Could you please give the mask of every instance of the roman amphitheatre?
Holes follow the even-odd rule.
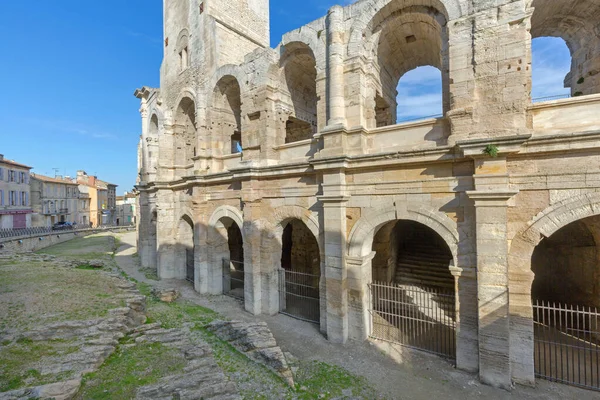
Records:
[[[139,250],[143,266],[155,269],[161,279],[190,280],[199,294],[227,294],[243,299],[245,311],[256,316],[284,313],[316,325],[331,343],[379,339],[425,350],[451,360],[458,369],[476,373],[483,383],[509,390],[515,384],[534,385],[541,377],[585,387],[600,387],[597,307],[600,303],[599,251],[600,228],[600,38],[598,1],[520,0],[516,1],[448,0],[360,0],[344,7],[334,5],[323,17],[284,35],[278,47],[269,47],[269,4],[268,0],[204,1],[166,1],[161,88],[142,87],[134,93],[140,99],[143,131],[139,147]],[[531,41],[546,36],[563,38],[571,52],[571,71],[564,79],[572,94],[566,98],[532,101]],[[404,74],[420,66],[433,66],[441,72],[443,115],[416,121],[397,122],[397,83]]]

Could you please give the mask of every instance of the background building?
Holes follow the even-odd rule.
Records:
[[[79,223],[78,208],[79,191],[78,186],[72,179],[59,176],[53,178],[46,176],[32,173],[30,185],[32,206],[34,213],[32,216],[32,226],[39,227],[47,227],[59,222]]]
[[[29,174],[32,167],[27,166],[5,158],[0,153],[0,229],[15,229],[31,227],[31,218],[32,210],[30,202],[30,197]]]
[[[133,193],[125,192],[124,196],[116,196],[116,225],[130,225],[136,223],[136,195]]]
[[[99,180],[96,176],[91,176],[81,170],[77,172],[76,182],[80,185],[80,191],[89,195],[89,201],[90,207],[89,220],[92,226],[108,225],[112,225],[116,224],[116,191],[117,185],[111,184],[107,182]]]

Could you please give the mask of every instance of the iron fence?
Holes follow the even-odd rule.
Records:
[[[537,103],[541,102],[548,101],[563,99],[569,98],[572,96],[569,94],[559,94],[561,95],[556,95],[533,98],[531,103]]]
[[[536,377],[580,387],[600,391],[600,314],[596,308],[576,305],[568,305],[541,300],[533,300],[534,322],[534,359]]]
[[[455,360],[456,346],[456,328],[455,297],[454,292],[442,289],[428,288],[424,289],[419,287],[383,282],[374,282],[369,285],[370,298],[371,334],[372,338],[396,343],[421,350]]]
[[[319,289],[320,275],[311,274],[281,269],[279,269],[279,276],[280,313],[309,322],[316,323],[320,323],[320,300]]]
[[[106,229],[108,230],[116,228],[131,228],[136,226],[132,224],[133,225],[101,225],[96,227],[80,226],[71,226],[63,228],[41,227],[22,228],[12,229],[0,229],[0,239],[5,238],[22,237],[64,232],[76,232],[100,229]]]
[[[244,262],[226,259],[223,259],[222,269],[223,273],[223,294],[239,299],[244,299]]]

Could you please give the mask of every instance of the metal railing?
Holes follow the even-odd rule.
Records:
[[[48,234],[57,232],[58,233],[67,231],[77,231],[75,232],[97,229],[131,228],[135,226],[134,224],[128,225],[114,225],[102,225],[93,227],[85,226],[80,226],[57,229],[53,229],[52,227],[33,227],[29,228],[7,229],[0,229],[0,239],[5,238],[13,238],[31,236]]]
[[[223,294],[239,299],[244,299],[244,263],[240,261],[236,261],[227,259],[222,259],[223,283]]]
[[[537,103],[541,102],[548,101],[563,99],[569,98],[572,96],[569,94],[559,94],[561,95],[556,95],[533,98],[531,103]]]
[[[568,305],[542,300],[533,300],[534,324],[534,359],[536,377],[548,380],[594,390],[600,391],[600,314],[597,308],[577,305]]]
[[[311,274],[281,269],[279,269],[279,276],[280,313],[309,322],[316,323],[320,323],[320,296],[319,289],[320,275]]]
[[[397,120],[397,124],[405,123],[408,122],[412,122],[421,120],[434,119],[441,118],[445,115],[443,113],[440,113],[431,115],[423,116],[417,116],[406,118],[400,118]]]
[[[368,285],[371,302],[369,309],[371,316],[371,338],[400,344],[452,359],[456,358],[456,329],[455,296],[453,291],[434,288],[427,288],[383,282],[374,282]]]

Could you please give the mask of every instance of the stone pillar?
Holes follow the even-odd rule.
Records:
[[[477,271],[475,267],[457,267],[451,266],[450,271],[455,278],[456,308],[457,313],[456,318],[456,367],[461,370],[472,372],[477,372],[479,368],[478,318],[478,308],[477,295],[478,291],[477,280]],[[459,260],[461,257],[459,245]]]
[[[371,333],[371,319],[369,310],[371,302],[368,286],[372,281],[372,260],[376,253],[372,252],[365,256],[355,257],[349,256],[346,258],[348,289],[348,330],[350,339],[362,341],[366,340]]]
[[[327,312],[327,339],[336,343],[345,343],[348,338],[348,289],[346,260],[346,204],[349,199],[345,194],[345,172],[341,169],[334,169],[323,174],[323,187],[324,195],[318,197],[323,207],[323,221],[325,268]]]
[[[476,190],[467,192],[468,196],[474,201],[476,225],[476,239],[479,327],[479,373],[481,381],[490,385],[510,390],[512,386],[512,378],[510,360],[510,336],[508,286],[508,258],[507,213],[508,201],[519,192],[509,189],[506,158],[481,157],[481,150],[475,160],[475,172],[474,181]]]
[[[344,70],[344,28],[343,24],[344,12],[341,6],[337,5],[332,7],[329,11],[327,19],[328,39],[327,53],[328,59],[328,71],[327,102],[329,110],[327,124],[328,126],[339,125],[345,125]]]
[[[176,228],[174,204],[174,197],[171,191],[158,191],[157,212],[157,272],[160,279],[180,279],[181,277],[174,268],[176,261]]]
[[[252,314],[257,315],[264,311],[273,314],[279,311],[277,307],[273,307],[263,310],[263,301],[268,298],[269,292],[263,300],[263,283],[261,267],[261,249],[263,237],[262,226],[260,222],[262,215],[262,202],[260,197],[259,182],[254,180],[243,183],[242,196],[244,222],[242,227],[244,260],[244,297],[246,311]],[[272,291],[277,292],[277,283]],[[268,305],[273,302],[267,302]]]

